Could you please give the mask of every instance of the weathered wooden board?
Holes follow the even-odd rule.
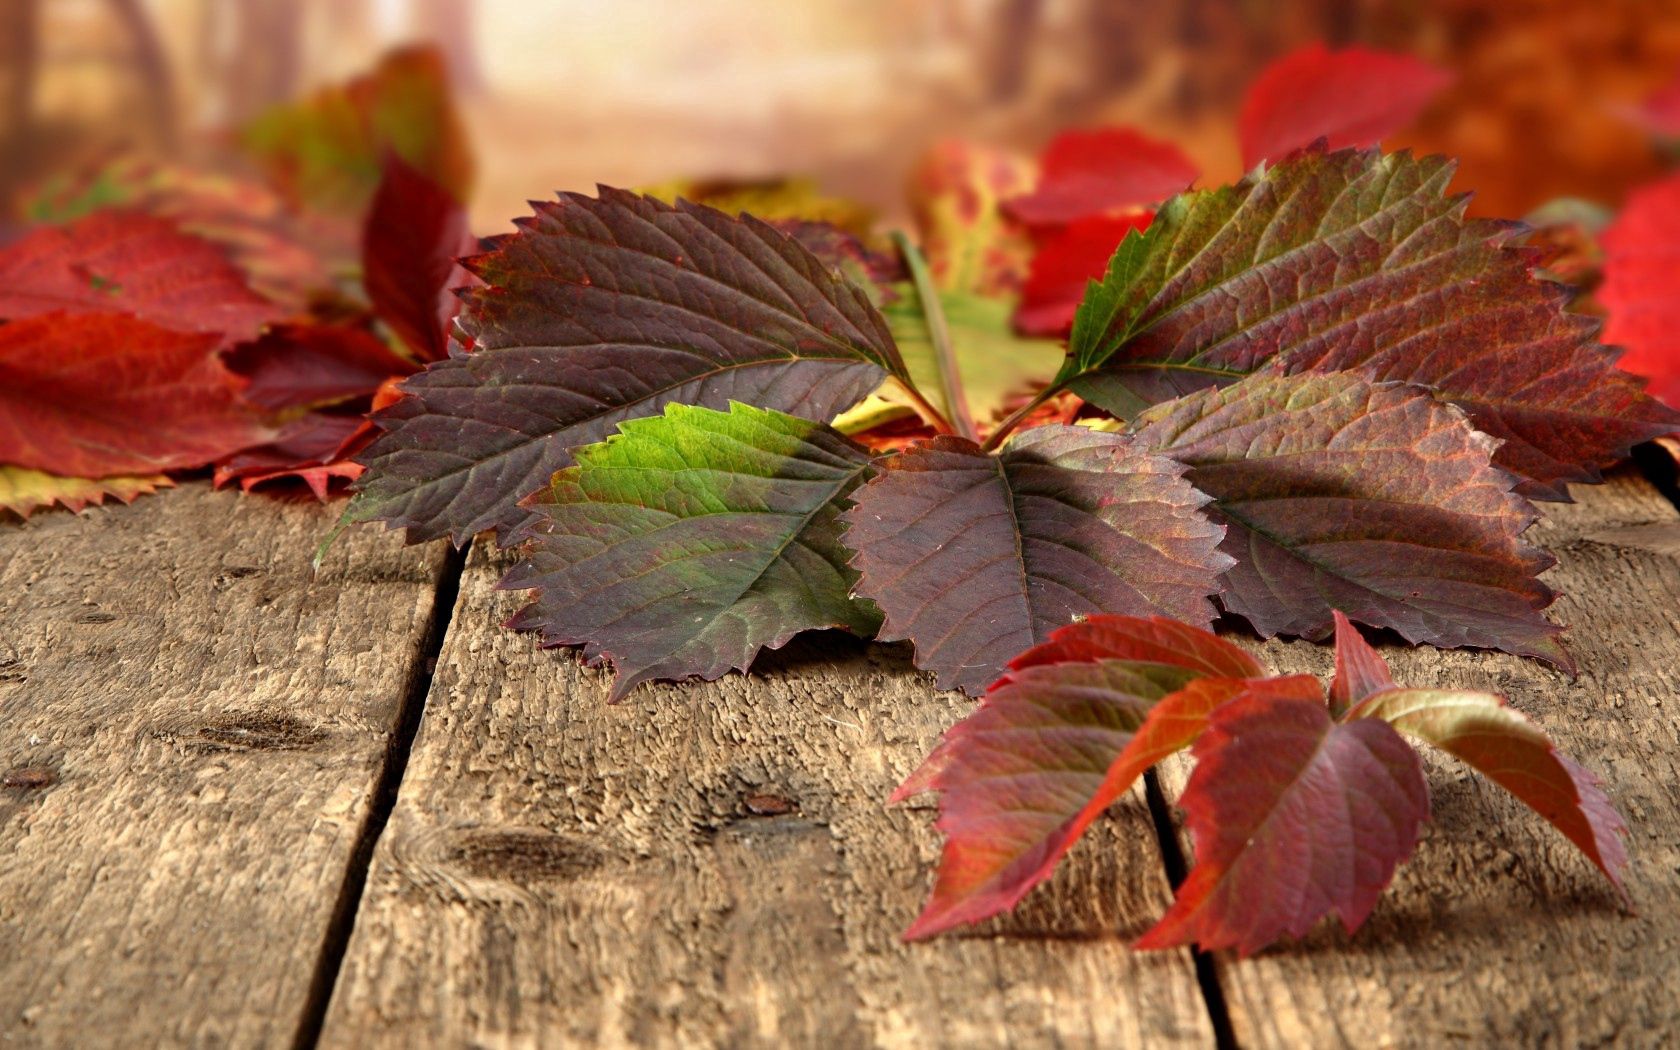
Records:
[[[492,589],[505,559],[473,554],[397,807],[379,847],[323,1035],[325,1046],[664,1046],[1211,1045],[1212,1030],[1187,953],[1132,954],[1125,945],[1168,900],[1159,841],[1140,794],[1126,800],[1095,827],[1073,863],[1018,913],[968,934],[908,947],[897,940],[923,900],[937,847],[928,809],[888,809],[883,800],[968,703],[934,691],[897,650],[825,638],[764,659],[753,673],[708,684],[644,687],[619,706],[606,706],[604,675],[499,627],[524,599]],[[778,807],[768,796],[796,807],[781,815],[754,815]]]
[[[0,980],[0,1045],[67,1047],[114,1045],[287,1045],[311,1008],[311,985],[406,695],[415,678],[446,559],[440,548],[402,549],[394,537],[367,532],[342,540],[315,577],[309,559],[337,510],[220,493],[196,484],[120,507],[0,523]]]
[[[1428,762],[1435,817],[1413,857],[1363,928],[1352,939],[1328,922],[1302,942],[1242,962],[1220,953],[1217,964],[1238,1041],[1251,1047],[1664,1046],[1680,1039],[1680,580],[1680,514],[1642,479],[1628,472],[1599,488],[1578,488],[1576,505],[1552,505],[1533,535],[1561,558],[1548,579],[1566,594],[1553,609],[1581,668],[1575,681],[1531,661],[1496,655],[1381,646],[1402,684],[1471,686],[1499,691],[1546,729],[1562,748],[1605,779],[1607,790],[1631,826],[1629,888],[1638,914],[1624,915],[1609,884],[1564,838],[1498,788],[1449,758]],[[1273,667],[1329,674],[1331,654],[1322,647],[1299,643],[1263,647]],[[1187,763],[1178,762],[1166,780],[1176,793]]]

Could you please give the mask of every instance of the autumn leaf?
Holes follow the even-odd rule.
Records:
[[[671,180],[638,188],[637,192],[674,204],[680,199],[708,206],[731,215],[747,213],[774,225],[789,223],[829,227],[856,237],[867,237],[874,220],[872,209],[860,203],[825,194],[813,179],[800,177],[780,177],[761,179],[710,178]]]
[[[1273,688],[1272,684],[1240,681],[1265,674],[1261,666],[1236,646],[1204,631],[1162,618],[1098,616],[1055,631],[1050,641],[1018,657],[975,712],[947,732],[938,746],[891,798],[895,803],[927,790],[939,792],[940,817],[936,825],[945,838],[938,876],[928,904],[904,937],[916,940],[1008,910],[1046,877],[1094,818],[1127,792],[1146,768],[1194,739],[1176,732],[1194,708],[1210,709],[1249,686]],[[1279,679],[1276,689],[1321,691],[1315,679]]]
[[[1187,465],[1186,480],[1213,498],[1208,515],[1228,527],[1222,549],[1237,561],[1225,576],[1221,604],[1248,620],[1263,635],[1329,636],[1337,608],[1358,622],[1393,629],[1414,643],[1495,648],[1574,666],[1542,613],[1556,595],[1536,577],[1556,560],[1520,538],[1537,515],[1529,502],[1512,492],[1513,478],[1490,463],[1494,442],[1468,425],[1462,414],[1412,387],[1370,383],[1346,373],[1287,376],[1266,371],[1225,389],[1209,390],[1158,406],[1135,421],[1138,441]]]
[[[1197,763],[1179,803],[1194,843],[1196,861],[1165,916],[1133,945],[1146,950],[1196,943],[1204,950],[1234,948],[1245,957],[1285,935],[1302,936],[1325,914],[1335,913],[1350,932],[1363,923],[1397,868],[1412,852],[1429,812],[1428,792],[1420,761],[1410,745],[1387,724],[1368,719],[1335,723],[1320,697],[1241,695],[1214,709],[1192,751]]]
[[[1014,322],[1023,333],[1044,336],[1067,336],[1089,283],[1102,279],[1117,248],[1131,232],[1146,229],[1153,217],[1152,211],[1112,217],[1102,216],[1077,220],[1043,238],[1034,252]]]
[[[430,46],[390,51],[370,73],[322,90],[300,102],[281,105],[261,115],[240,132],[240,143],[293,205],[348,216],[362,215],[382,176],[383,158],[392,151],[459,201],[469,200],[474,166],[464,126],[450,96],[444,58]]]
[[[218,488],[237,481],[242,491],[281,480],[302,481],[317,499],[327,501],[334,483],[351,481],[360,476],[364,468],[345,459],[348,447],[360,430],[364,420],[359,414],[315,412],[285,424],[272,441],[234,453],[216,464],[212,482]]]
[[[243,394],[246,400],[270,411],[321,406],[372,395],[389,377],[410,375],[419,368],[363,328],[334,324],[280,324],[269,329],[261,338],[234,348],[225,356],[230,369],[249,380]]]
[[[456,260],[477,251],[477,240],[470,234],[465,206],[442,187],[393,153],[386,158],[384,172],[371,204],[362,236],[363,283],[377,314],[421,362],[446,358],[450,325],[461,305],[453,290],[468,285],[473,278]]]
[[[1592,341],[1596,321],[1564,311],[1565,291],[1531,276],[1532,252],[1512,244],[1509,225],[1463,218],[1463,200],[1442,195],[1453,168],[1445,159],[1346,151],[1301,153],[1232,187],[1188,194],[1166,203],[1145,232],[1129,236],[1079,310],[1061,379],[1083,398],[1124,417],[1190,390],[1232,381],[1274,360],[1291,372],[1357,370],[1373,379],[1418,383],[1465,410],[1476,427],[1499,441],[1495,462],[1527,479],[1521,491],[1536,498],[1565,499],[1568,482],[1597,480],[1600,468],[1622,458],[1632,444],[1676,428],[1680,417],[1644,394],[1638,381],[1614,369],[1614,355]]]
[[[26,519],[35,511],[57,505],[77,513],[90,505],[101,505],[108,497],[127,504],[139,496],[174,484],[167,476],[161,474],[94,478],[67,477],[17,466],[0,464],[0,509]]]
[[[1603,334],[1607,342],[1627,348],[1617,365],[1625,371],[1652,379],[1651,393],[1673,407],[1680,407],[1680,176],[1674,176],[1636,191],[1600,241],[1604,253],[1603,278],[1595,296],[1609,314]],[[1680,431],[1680,421],[1670,427]]]
[[[937,286],[944,291],[991,296],[1011,295],[1018,291],[1032,251],[1026,232],[1002,211],[1002,201],[1030,191],[1034,177],[1033,165],[1012,154],[957,140],[936,143],[919,161],[910,175],[909,197],[921,248],[927,258]]]
[[[369,468],[349,512],[352,520],[381,520],[407,529],[410,543],[448,535],[458,544],[485,527],[505,532],[531,516],[516,503],[570,461],[570,449],[603,439],[623,420],[658,414],[671,402],[722,408],[735,401],[819,420],[831,419],[904,367],[884,322],[863,291],[845,282],[792,239],[763,223],[690,204],[671,205],[604,187],[599,198],[563,193],[469,265],[488,286],[470,291],[459,325],[477,349],[471,354],[438,362],[403,384],[407,397],[377,416],[385,432],[358,460]]]
[[[1032,226],[1057,226],[1148,205],[1187,189],[1200,172],[1178,147],[1125,127],[1107,127],[1067,131],[1055,137],[1040,156],[1040,173],[1034,191],[1005,201],[1005,209],[1017,219]]]
[[[871,469],[868,453],[822,424],[736,403],[725,412],[670,403],[662,416],[624,421],[614,438],[576,450],[576,464],[557,472],[550,486],[526,503],[539,513],[529,530],[525,559],[509,573],[502,587],[537,590],[536,598],[509,625],[540,632],[546,646],[580,645],[591,662],[611,662],[618,672],[610,696],[616,701],[645,680],[699,677],[709,680],[748,665],[763,648],[779,648],[799,631],[840,626],[867,637],[879,621],[872,610],[848,596],[854,577],[838,539],[840,506]]]
[[[1628,860],[1623,842],[1628,830],[1603,791],[1600,779],[1557,751],[1541,729],[1497,695],[1476,691],[1399,688],[1388,676],[1386,664],[1351,625],[1342,620],[1336,633],[1337,675],[1333,689],[1357,700],[1344,720],[1379,719],[1458,758],[1503,787],[1550,822],[1598,866],[1626,898],[1621,876]]]
[[[1147,453],[1127,437],[1067,426],[1043,426],[1019,433],[994,457],[962,438],[940,437],[882,462],[882,472],[855,493],[844,538],[860,576],[857,593],[874,601],[886,615],[879,638],[914,642],[917,666],[936,672],[938,688],[978,693],[1002,671],[1008,656],[1043,641],[1057,628],[1090,613],[1161,614],[1198,624],[1210,621],[1217,574],[1229,561],[1215,551],[1221,533],[1198,511],[1206,499],[1180,478],[1181,469],[1170,461]]]
[[[1651,133],[1666,138],[1680,138],[1680,73],[1673,79],[1646,97],[1633,111],[1632,116]]]
[[[1319,43],[1292,53],[1268,66],[1250,86],[1241,108],[1238,127],[1244,166],[1250,168],[1268,159],[1275,160],[1323,138],[1331,149],[1371,146],[1412,124],[1427,105],[1452,82],[1451,74],[1409,56],[1361,48],[1330,51]]]
[[[240,396],[243,382],[225,368],[216,354],[221,335],[164,329],[142,319],[118,314],[53,314],[0,324],[0,462],[87,479],[198,467],[270,437]]]
[[[222,334],[232,342],[254,337],[262,326],[281,316],[276,306],[251,291],[242,275],[218,246],[179,230],[168,221],[132,212],[99,211],[66,226],[39,228],[0,250],[0,317],[16,320],[60,311],[129,313],[164,327],[192,332]]]

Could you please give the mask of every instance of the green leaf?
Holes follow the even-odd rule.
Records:
[[[1495,462],[1527,479],[1524,495],[1563,499],[1569,482],[1597,480],[1599,468],[1621,458],[1632,444],[1676,428],[1680,418],[1643,393],[1641,382],[1615,370],[1615,354],[1594,343],[1597,322],[1565,311],[1565,290],[1533,276],[1534,252],[1513,243],[1514,225],[1465,217],[1465,199],[1444,193],[1455,169],[1445,158],[1312,149],[1249,176],[1236,186],[1183,194],[1164,205],[1146,231],[1129,235],[1117,250],[1102,281],[1091,287],[1075,318],[1067,362],[1058,377],[1084,398],[1123,417],[1192,390],[1229,383],[1275,360],[1289,372],[1356,370],[1371,378],[1424,385],[1467,412],[1477,428],[1500,440]]]
[[[825,425],[736,403],[726,412],[677,404],[666,405],[663,416],[622,422],[619,435],[576,451],[576,465],[556,473],[550,486],[526,503],[540,515],[527,531],[531,540],[526,559],[510,572],[503,587],[537,589],[537,597],[510,625],[540,632],[547,645],[582,645],[588,659],[615,665],[614,700],[648,679],[712,678],[747,666],[762,648],[778,648],[800,631],[836,627],[870,636],[879,620],[871,608],[848,597],[856,577],[838,540],[838,513],[845,498],[871,471],[868,453]]]
[[[1063,353],[1057,341],[1017,336],[1012,326],[1013,301],[961,292],[943,292],[939,297],[949,331],[960,380],[975,420],[982,424],[1000,419],[1010,396],[1034,393],[1054,376]],[[915,287],[907,284],[894,286],[899,298],[882,308],[912,381],[950,418],[950,408],[941,395],[940,364]]]

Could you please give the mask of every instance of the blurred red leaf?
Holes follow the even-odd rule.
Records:
[[[96,212],[66,226],[40,228],[0,251],[0,318],[21,319],[56,311],[129,313],[171,329],[224,335],[232,342],[254,337],[263,325],[279,318],[280,308],[250,290],[243,276],[217,245],[181,231],[170,221],[136,213],[111,210]]]
[[[272,437],[240,396],[244,385],[217,357],[220,334],[173,331],[127,315],[54,313],[0,325],[0,461],[66,475],[96,477],[198,467]]]
[[[1634,110],[1633,115],[1638,122],[1654,134],[1665,137],[1680,137],[1680,73],[1663,87],[1650,95]]]
[[[1035,191],[1006,200],[1005,208],[1014,218],[1033,226],[1059,225],[1153,203],[1187,189],[1200,173],[1195,164],[1176,146],[1123,126],[1064,132],[1053,139],[1040,158],[1041,171]]]
[[[1264,70],[1247,91],[1238,121],[1243,164],[1250,169],[1263,160],[1276,160],[1323,137],[1331,150],[1372,145],[1409,125],[1453,78],[1446,72],[1409,56],[1359,48],[1331,52],[1319,43],[1287,55]]]
[[[917,163],[909,179],[909,199],[919,234],[919,241],[938,287],[944,291],[961,291],[990,296],[1010,294],[1019,289],[1031,253],[1027,234],[1003,212],[1001,201],[1029,190],[1034,176],[1031,163],[1015,155],[954,139],[932,146]]]
[[[318,499],[325,501],[335,480],[351,481],[362,473],[363,468],[347,459],[347,448],[357,437],[365,422],[360,415],[313,413],[284,427],[272,442],[236,453],[216,466],[213,484],[219,488],[235,480],[245,492],[258,485],[282,479],[293,478],[303,481]]]
[[[1338,725],[1320,698],[1252,694],[1239,696],[1214,710],[1194,748],[1197,765],[1179,802],[1195,845],[1196,865],[1178,890],[1172,908],[1133,945],[1147,950],[1196,943],[1205,951],[1233,947],[1246,957],[1285,934],[1301,936],[1324,914],[1335,912],[1350,932],[1363,922],[1400,863],[1411,854],[1430,809],[1421,763],[1411,746],[1386,724],[1364,719]]]
[[[1040,242],[1033,257],[1014,322],[1026,334],[1046,336],[1064,335],[1070,330],[1077,307],[1084,297],[1088,282],[1102,278],[1112,254],[1130,231],[1146,229],[1154,215],[1149,211],[1129,215],[1083,218],[1051,233]]]
[[[469,232],[466,208],[450,192],[393,153],[386,157],[384,173],[370,207],[362,239],[364,286],[379,316],[423,362],[447,357],[448,327],[462,305],[451,290],[476,281],[456,260],[475,251],[478,244]]]
[[[364,329],[345,325],[313,324],[286,324],[273,327],[258,340],[238,346],[226,356],[231,370],[250,379],[244,397],[254,404],[273,411],[306,406],[317,406],[373,394],[388,378],[414,374],[419,366],[395,353],[390,347]]]
[[[1616,364],[1625,371],[1650,378],[1649,392],[1669,405],[1680,409],[1680,176],[1674,176],[1636,191],[1601,240],[1604,255],[1603,279],[1596,296],[1609,315],[1603,334],[1605,342],[1627,348]]]

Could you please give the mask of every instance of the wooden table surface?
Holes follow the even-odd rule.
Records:
[[[1632,828],[1629,915],[1592,868],[1543,822],[1449,759],[1428,762],[1436,815],[1413,858],[1357,936],[1331,926],[1251,960],[1126,948],[1165,906],[1184,842],[1159,832],[1142,789],[1113,808],[1015,914],[921,945],[898,941],[926,894],[938,848],[929,801],[889,809],[885,797],[970,702],[932,689],[901,648],[811,637],[715,683],[649,686],[609,708],[604,675],[499,627],[522,599],[493,587],[508,558],[478,546],[463,558],[436,545],[404,549],[389,533],[353,531],[312,574],[309,557],[338,509],[219,493],[195,483],[124,506],[0,525],[0,1048],[128,1046],[1211,1046],[1662,1046],[1680,1039],[1680,514],[1642,475],[1627,471],[1549,511],[1534,535],[1562,559],[1550,576],[1581,672],[1573,681],[1534,662],[1488,653],[1387,649],[1402,682],[1497,688],[1599,774]],[[1308,643],[1254,645],[1276,669],[1327,672],[1329,652]]]

